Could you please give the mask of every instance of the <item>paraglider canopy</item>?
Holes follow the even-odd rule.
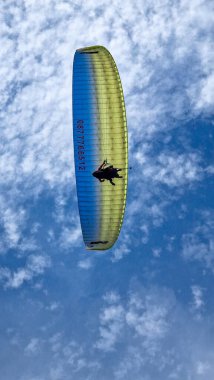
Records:
[[[83,238],[87,249],[94,250],[102,250],[110,248],[118,237],[121,227],[125,208],[127,184],[128,150],[126,117],[124,100],[121,82],[116,65],[109,51],[102,46],[93,46],[77,50],[74,57],[73,74],[73,129],[75,166],[78,202]]]

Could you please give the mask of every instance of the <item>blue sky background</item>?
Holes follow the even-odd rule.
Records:
[[[1,2],[0,49],[1,138],[0,181],[0,365],[1,379],[10,380],[214,380],[214,199],[213,195],[214,153],[213,107],[214,79],[213,65],[214,59],[214,5],[212,1],[195,0],[101,1],[96,5],[94,1],[48,0],[9,0]],[[72,137],[72,64],[74,52],[78,48],[96,44],[104,45],[115,58],[122,80],[127,110],[130,164],[134,168],[130,173],[127,206],[122,232],[114,248],[106,252],[86,252],[82,242],[75,189]]]

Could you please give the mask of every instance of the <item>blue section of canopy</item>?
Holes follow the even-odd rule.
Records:
[[[100,190],[97,179],[91,175],[96,170],[99,159],[97,128],[96,96],[92,89],[93,75],[92,69],[90,61],[86,55],[82,54],[77,51],[74,58],[73,75],[73,133],[74,145],[75,167],[79,211],[84,240],[86,245],[99,234],[98,222],[100,210]]]

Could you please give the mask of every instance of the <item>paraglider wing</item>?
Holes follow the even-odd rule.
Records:
[[[126,203],[128,155],[127,129],[125,107],[122,86],[116,65],[109,51],[102,46],[93,46],[77,50],[74,57],[73,74],[73,128],[74,150],[76,180],[79,211],[83,237],[86,247],[91,250],[102,250],[109,249],[117,239],[121,228]],[[99,168],[99,174],[95,174]]]

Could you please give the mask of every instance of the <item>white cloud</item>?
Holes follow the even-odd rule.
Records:
[[[145,288],[140,290],[131,291],[129,301],[124,308],[127,322],[125,331],[118,338],[116,347],[123,347],[118,354],[117,364],[114,369],[114,378],[118,380],[134,378],[140,380],[143,372],[145,379],[149,380],[153,378],[166,379],[166,378],[179,380],[188,376],[195,379],[206,379],[211,380],[213,375],[213,345],[210,340],[210,336],[213,323],[208,319],[201,316],[201,319],[195,319],[194,315],[183,305],[180,304],[171,291],[166,289]]]
[[[36,355],[34,354],[38,353],[41,342],[40,341],[38,338],[32,338],[25,348],[25,354],[30,355]]]
[[[131,251],[130,248],[129,249],[125,243],[122,243],[119,247],[114,249],[112,253],[113,254],[112,261],[112,262],[116,262],[120,260]]]
[[[40,274],[44,272],[44,269],[50,267],[51,263],[50,257],[49,256],[35,255],[30,255],[27,261],[27,266],[29,270],[33,273]]]
[[[102,311],[100,315],[100,325],[99,329],[100,333],[100,338],[96,344],[97,348],[104,351],[110,351],[114,350],[117,343],[122,340],[122,336],[127,328],[131,330],[137,337],[142,337],[142,343],[147,350],[147,354],[155,351],[160,340],[166,336],[169,328],[168,316],[172,309],[171,299],[167,300],[164,296],[164,300],[160,300],[158,291],[154,290],[148,292],[148,295],[144,289],[140,294],[134,292],[130,293],[129,299],[127,305],[123,303],[115,292],[107,294],[104,299],[108,304]]]
[[[159,258],[161,254],[161,249],[159,248],[154,248],[152,251],[153,255],[155,258]]]
[[[21,268],[17,268],[19,269],[13,271],[8,268],[0,268],[0,279],[3,284],[5,288],[18,288],[23,285],[24,282],[33,280],[33,278],[38,276],[44,273],[47,268],[51,266],[51,261],[49,256],[35,255],[30,255],[27,260],[25,267]]]
[[[104,299],[106,303],[111,304],[112,304],[116,303],[120,301],[120,298],[119,294],[115,291],[111,291],[109,292],[103,296],[103,300]]]
[[[88,360],[84,347],[79,344],[74,340],[66,340],[62,333],[57,333],[50,339],[51,349],[54,354],[54,357],[48,372],[49,372],[48,379],[53,380],[69,379],[72,373],[73,377],[78,379],[79,374],[85,374],[85,379],[90,379],[90,373],[93,373],[94,369],[96,374],[96,368],[100,366],[96,360]]]
[[[203,290],[200,286],[196,285],[194,285],[191,287],[193,298],[193,309],[195,309],[197,311],[202,309],[204,305],[203,294]]]
[[[79,268],[87,270],[91,268],[92,266],[92,262],[90,258],[82,260],[81,259],[78,263],[78,266]]]
[[[63,249],[72,249],[76,246],[80,246],[82,243],[82,237],[81,239],[82,234],[81,230],[80,225],[76,225],[78,226],[73,226],[72,228],[64,227],[62,230],[61,236],[60,239],[60,244]]]
[[[141,303],[141,300],[136,300],[134,295],[130,302],[130,308],[126,316],[127,323],[134,328],[139,335],[146,337],[149,339],[154,339],[160,338],[165,335],[168,326],[166,319],[168,311],[165,306],[160,305],[159,307],[157,304],[157,300],[151,300],[151,295],[145,301]]]
[[[122,330],[124,323],[124,310],[122,306],[121,305],[113,304],[115,305],[110,305],[103,309],[103,310],[100,315],[100,329],[99,327],[100,334],[100,338],[96,344],[95,347],[101,350],[105,351],[109,351],[114,350],[114,347],[116,343],[122,332]]]
[[[53,312],[59,309],[60,307],[60,303],[58,302],[54,302],[50,303],[49,307],[48,305],[46,309],[52,312]]]
[[[200,97],[197,103],[197,108],[202,109],[202,110],[205,109],[208,111],[210,110],[212,113],[213,109],[213,102],[214,84],[214,74],[211,74],[210,76],[203,80],[202,81],[201,86]],[[214,59],[214,54],[213,57]]]
[[[198,220],[194,224],[191,231],[184,234],[182,238],[182,256],[187,260],[195,260],[201,262],[201,264],[213,271],[214,271],[214,239],[213,235],[214,229],[214,219],[212,211],[206,210],[198,214]]]
[[[202,179],[202,170],[199,165],[200,159],[197,155],[193,153],[183,154],[179,154],[171,152],[162,152],[159,156],[154,158],[151,163],[151,156],[146,156],[139,151],[135,155],[136,159],[142,166],[142,173],[145,180],[157,182],[168,185],[170,187],[178,187],[183,186]]]
[[[7,60],[5,67],[8,71],[8,75],[4,76],[5,79],[1,82],[2,90],[6,96],[3,106],[2,116],[4,120],[5,129],[2,141],[1,179],[2,183],[13,183],[13,186],[20,182],[24,183],[26,189],[32,188],[33,195],[38,193],[47,183],[52,188],[56,182],[60,185],[72,180],[73,162],[70,142],[72,141],[71,116],[72,111],[69,104],[66,100],[71,93],[71,71],[68,66],[69,60],[67,55],[67,62],[62,63],[62,56],[65,56],[66,50],[57,51],[58,44],[54,34],[59,33],[64,24],[58,24],[58,33],[48,21],[47,16],[52,8],[52,20],[60,18],[59,14],[53,13],[52,2],[48,1],[37,8],[36,4],[24,8],[13,5],[5,6],[5,15],[10,12],[13,22],[14,39],[10,38],[11,28],[5,27],[5,35],[10,43],[1,62]],[[60,71],[63,65],[67,65],[66,76],[64,70]],[[69,10],[72,14],[72,6]]]
[[[210,367],[210,363],[205,362],[201,362],[199,361],[196,365],[196,371],[197,375],[201,375],[201,376],[205,375],[206,377],[206,373],[209,372]]]
[[[209,165],[205,170],[206,172],[212,175],[214,174],[214,166],[213,165]]]
[[[62,351],[62,342],[63,334],[58,332],[54,334],[49,340],[50,348],[52,352],[56,353],[57,356],[58,354],[58,352]]]
[[[13,248],[17,247],[19,241],[22,236],[22,231],[25,225],[26,221],[26,213],[23,207],[18,206],[16,210],[14,207],[8,205],[8,203],[3,196],[0,196],[0,216],[2,226],[4,230],[4,234],[2,239],[5,245],[5,251],[9,248],[7,247]],[[4,253],[6,252],[1,252]]]

